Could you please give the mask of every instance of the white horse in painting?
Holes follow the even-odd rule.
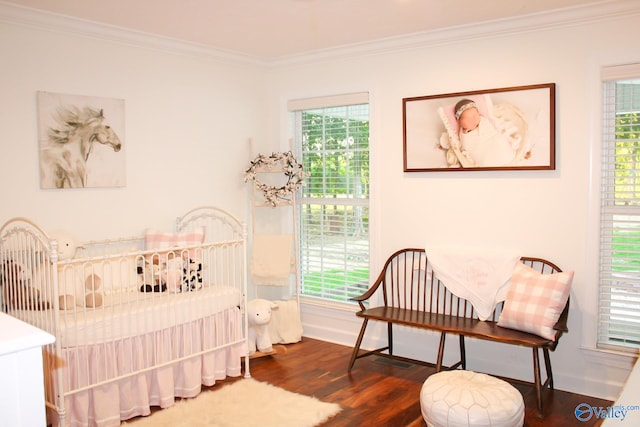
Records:
[[[86,165],[95,142],[109,146],[117,153],[121,150],[122,144],[118,136],[105,121],[102,109],[69,107],[58,110],[55,119],[60,125],[56,128],[52,127],[48,128],[48,141],[40,147],[40,154],[41,182],[43,188],[80,188],[85,187],[87,180],[87,170]]]

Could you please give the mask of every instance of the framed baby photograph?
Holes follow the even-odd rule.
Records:
[[[542,84],[403,98],[403,166],[405,172],[507,170],[555,170],[555,83]]]

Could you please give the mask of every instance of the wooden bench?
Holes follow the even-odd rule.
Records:
[[[466,368],[465,336],[532,348],[533,352],[533,362],[534,380],[539,416],[543,417],[543,406],[542,391],[546,388],[553,389],[553,377],[549,352],[555,350],[561,336],[568,331],[567,324],[569,300],[555,326],[555,341],[532,334],[498,326],[497,323],[504,303],[499,303],[489,319],[481,321],[470,302],[452,294],[432,272],[426,253],[423,249],[408,248],[397,251],[386,262],[381,272],[369,290],[360,296],[351,298],[358,302],[361,310],[355,314],[364,320],[349,363],[348,372],[352,370],[356,359],[375,355],[432,366],[438,372],[444,369]],[[432,363],[394,355],[393,338],[393,325],[402,325],[440,332],[440,340],[436,362]],[[387,322],[387,346],[368,351],[360,349],[369,320]],[[454,334],[459,336],[460,361],[450,366],[443,366],[446,334]],[[562,272],[555,264],[540,258],[522,257],[521,262],[544,274]],[[539,349],[542,349],[547,379],[542,383],[539,356]],[[380,296],[382,306],[370,307],[370,300],[378,291],[382,292]]]

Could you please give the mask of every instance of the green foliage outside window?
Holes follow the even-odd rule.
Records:
[[[615,176],[614,184],[615,188],[615,205],[636,208],[640,206],[640,114],[636,112],[618,114],[616,119]],[[613,250],[612,271],[627,273],[633,272],[640,273],[640,220],[629,221],[627,215],[615,215],[614,220],[615,225],[612,242]],[[639,216],[640,212],[628,212]]]

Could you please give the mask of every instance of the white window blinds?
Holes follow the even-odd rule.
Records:
[[[301,158],[304,169],[309,175],[298,202],[299,206],[299,254],[301,290],[302,296],[332,301],[348,301],[350,297],[360,294],[369,287],[369,117],[368,93],[358,93],[345,95],[290,101],[289,107],[293,117],[296,153]]]
[[[598,347],[637,352],[640,347],[640,64],[604,68],[602,75],[603,87],[602,164],[600,246],[599,308],[598,319]]]

